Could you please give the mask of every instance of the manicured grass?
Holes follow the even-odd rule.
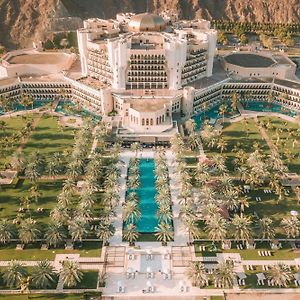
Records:
[[[230,124],[226,123],[222,131],[222,138],[226,141],[227,145],[226,150],[223,151],[224,156],[227,157],[226,164],[230,172],[234,171],[233,159],[235,158],[235,154],[233,151],[234,146],[240,144],[240,148],[244,150],[248,154],[253,152],[253,147],[254,143],[260,143],[263,154],[269,154],[270,150],[267,144],[260,134],[258,127],[253,119],[247,119],[246,121],[242,121]],[[219,149],[210,149],[205,146],[205,151],[208,157],[213,154],[220,153]]]
[[[245,286],[241,286],[242,289],[248,289],[252,288],[257,289],[269,289],[278,288],[278,286],[270,286],[266,283],[268,283],[267,279],[264,280],[265,285],[257,285],[257,278],[256,274],[261,272],[265,274],[266,276],[267,271],[263,271],[262,269],[258,268],[256,270],[252,271],[247,271],[245,272],[247,277],[245,280],[246,285]],[[294,285],[294,281],[292,280],[288,286],[287,288],[296,288],[298,287]]]
[[[83,257],[101,257],[102,242],[84,242],[82,248],[78,249],[70,250],[66,251],[66,250],[62,248],[45,250],[40,250],[41,243],[32,245],[32,244],[28,245],[22,250],[16,250],[16,243],[11,243],[7,245],[0,245],[0,260],[14,260],[12,259],[21,260],[42,260],[46,259],[50,260],[54,260],[56,254],[79,254]]]
[[[20,133],[23,127],[24,128],[25,126],[27,121],[25,121],[24,117],[20,116],[16,116],[14,117],[9,117],[1,118],[0,120],[5,122],[6,124],[6,129],[4,130],[0,130],[0,144],[1,146],[5,145],[5,139],[11,137],[15,134]],[[3,169],[4,165],[9,162],[10,162],[11,158],[12,155],[20,144],[21,140],[17,139],[14,143],[12,143],[10,147],[6,148],[1,148],[0,165],[0,169]],[[27,114],[28,119],[34,118],[38,115]]]
[[[82,294],[40,294],[20,295],[14,295],[8,294],[10,295],[5,295],[1,294],[1,300],[28,300],[32,299],[41,300],[81,300],[85,299],[84,295]]]
[[[43,195],[39,199],[37,204],[33,199],[30,205],[30,212],[25,213],[25,216],[30,216],[38,221],[39,223],[46,224],[49,222],[49,216],[51,209],[53,209],[57,201],[56,196],[61,192],[62,186],[62,181],[51,181],[39,180],[39,189]],[[12,185],[8,187],[3,187],[2,191],[0,191],[0,218],[4,218],[11,219],[15,218],[18,213],[18,210],[20,206],[20,199],[30,194],[29,190],[32,185],[29,180],[25,180],[22,184],[18,184],[19,188]],[[38,207],[44,208],[44,212],[37,212]]]
[[[95,289],[97,288],[98,272],[93,270],[89,270],[87,271],[83,271],[83,276],[82,281],[73,289]],[[67,289],[66,287],[65,289]]]
[[[282,159],[284,159],[285,164],[288,166],[290,172],[295,172],[300,174],[300,126],[294,123],[288,122],[276,117],[264,117],[259,119],[271,125],[267,130],[268,135],[275,146],[277,138],[276,129],[279,133],[280,141],[283,141],[278,148],[279,153]],[[285,151],[286,149],[290,150],[294,157],[291,161],[286,160]],[[293,148],[293,140],[297,141]]]
[[[296,258],[300,258],[300,252],[293,251],[289,244],[290,243],[282,243],[283,248],[279,250],[271,250],[269,244],[265,242],[256,242],[256,249],[245,249],[241,250],[236,248],[236,243],[232,243],[231,249],[227,250],[221,250],[221,243],[215,243],[217,250],[215,251],[210,251],[211,242],[204,242],[206,241],[200,242],[200,241],[195,243],[194,247],[196,256],[203,256],[214,257],[218,253],[240,253],[242,260],[291,260]],[[272,256],[259,256],[257,251],[267,251],[271,251]],[[202,252],[200,250],[199,245],[206,246],[206,251]]]
[[[24,149],[23,152],[27,157],[29,153],[34,151],[38,151],[42,154],[48,159],[56,152],[62,153],[66,150],[70,150],[74,143],[74,130],[66,127],[61,130],[58,124],[58,118],[44,115],[36,127],[34,131]]]
[[[269,217],[273,220],[277,238],[285,238],[284,232],[280,224],[281,220],[285,217],[289,217],[292,210],[299,211],[299,204],[297,204],[297,198],[294,192],[290,189],[288,189],[289,195],[284,197],[283,199],[278,202],[278,196],[273,193],[269,194],[268,193],[264,194],[264,189],[269,189],[269,187],[256,187],[255,190],[250,191],[247,195],[250,197],[249,202],[249,208],[246,209],[246,214],[251,215],[256,212],[260,218],[265,217]],[[256,201],[256,197],[261,197],[262,201],[258,202]],[[256,218],[251,218],[254,220]]]

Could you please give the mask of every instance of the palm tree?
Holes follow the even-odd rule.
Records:
[[[26,276],[27,276],[27,272],[23,265],[19,262],[15,260],[13,260],[8,263],[8,266],[3,274],[3,280],[6,285],[11,288],[16,287],[20,287],[22,279]]]
[[[49,288],[55,280],[56,276],[57,276],[51,263],[47,260],[42,260],[44,261],[40,261],[33,267],[32,274],[32,281],[33,285],[37,288],[44,289]]]
[[[50,223],[48,226],[46,233],[45,231],[45,235],[46,243],[49,245],[47,246],[52,246],[55,248],[63,243],[67,237],[64,229],[62,226],[56,223]]]
[[[69,233],[71,236],[73,241],[78,241],[82,242],[82,239],[86,236],[88,235],[88,225],[83,218],[77,218],[75,219],[70,221],[68,227]]]
[[[36,183],[32,185],[29,191],[30,191],[30,198],[33,198],[34,199],[36,203],[38,203],[38,199],[42,196],[42,193],[39,189],[38,183],[37,185]]]
[[[112,223],[108,222],[101,222],[98,227],[97,226],[96,233],[98,238],[103,241],[104,245],[106,246],[108,245],[108,241],[115,233],[115,228]]]
[[[155,235],[158,241],[161,241],[163,246],[166,246],[168,241],[169,241],[173,240],[174,236],[174,232],[173,232],[171,227],[170,224],[164,222],[160,222],[156,228],[155,226],[155,231],[156,231]]]
[[[124,222],[129,223],[133,223],[141,218],[141,213],[139,209],[138,203],[133,201],[126,201],[124,207],[123,205],[123,209],[122,213]]]
[[[293,216],[284,218],[283,219],[281,222],[281,226],[282,225],[285,232],[288,238],[295,238],[299,236],[300,230],[300,226],[298,218],[296,216]]]
[[[236,214],[232,220],[232,224],[234,228],[234,236],[235,240],[240,241],[249,241],[251,238],[251,229],[250,227],[252,223],[250,217],[241,215],[242,216],[240,216]]]
[[[135,152],[135,153],[136,158],[139,150],[140,151],[142,148],[140,144],[141,143],[136,142],[132,144],[131,145],[131,151]]]
[[[290,281],[292,280],[293,276],[293,275],[288,266],[284,264],[277,264],[271,266],[270,270],[268,270],[266,275],[267,279],[271,281],[271,283],[280,287],[287,287]]]
[[[83,277],[83,274],[81,270],[80,271],[80,266],[77,262],[68,260],[64,260],[62,264],[62,270],[60,271],[60,275],[62,279],[63,283],[64,286],[69,287],[74,287],[79,283],[80,283]]]
[[[185,225],[187,228],[187,229],[189,236],[189,241],[191,242],[195,239],[201,238],[200,237],[200,230],[195,220],[196,219],[188,219],[190,220],[186,220]]]
[[[227,149],[227,144],[226,140],[225,140],[222,138],[221,137],[217,143],[217,148],[220,149],[221,155],[223,152],[223,151]]]
[[[240,206],[240,212],[243,213],[244,213],[246,207],[247,209],[249,206],[248,197],[246,196],[242,196],[244,197],[239,197],[238,200],[238,202]]]
[[[273,225],[273,222],[271,218],[267,217],[263,217],[263,218],[258,220],[257,222],[257,226],[259,234],[259,236],[261,239],[265,239],[272,240],[275,236],[275,231],[272,225]]]
[[[15,229],[12,223],[6,219],[2,219],[1,221],[0,219],[0,243],[5,244],[5,243],[9,243],[14,235],[15,231]]]
[[[208,285],[208,282],[209,278],[205,268],[204,264],[200,262],[191,262],[187,270],[187,276],[190,281],[191,281],[193,286],[196,286],[203,287]]]
[[[226,113],[228,109],[227,105],[223,104],[221,106],[220,104],[219,111],[219,115],[222,115],[223,117],[223,122],[224,124],[225,117],[225,113]]]
[[[196,124],[194,119],[190,119],[186,121],[185,126],[189,134],[190,135],[194,133],[195,132]]]
[[[222,241],[226,239],[226,237],[228,229],[228,225],[226,220],[219,215],[221,214],[214,214],[209,216],[211,217],[207,219],[206,224],[205,231],[207,232],[209,239],[213,240],[214,241]]]
[[[171,221],[173,216],[171,211],[170,208],[170,204],[162,205],[163,204],[159,205],[156,215],[159,221],[159,222],[163,222],[168,223]]]
[[[128,241],[130,246],[133,246],[135,242],[138,238],[139,237],[139,233],[138,233],[135,225],[131,223],[127,225],[125,231],[124,229],[123,235],[124,239]]]
[[[36,240],[37,239],[39,234],[40,234],[40,230],[37,228],[37,224],[36,223],[33,219],[29,218],[24,220],[23,220],[20,225],[19,232],[19,237],[22,243],[27,244],[32,242]]]
[[[216,286],[218,287],[227,288],[231,288],[233,284],[235,277],[234,270],[234,265],[230,263],[225,262],[218,265],[218,269],[214,272],[214,277]]]

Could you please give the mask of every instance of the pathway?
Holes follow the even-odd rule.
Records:
[[[127,172],[129,164],[130,158],[134,157],[134,153],[129,151],[124,151],[126,152],[121,152],[120,156],[120,160],[124,162],[125,163],[121,165],[120,170],[120,175],[118,185],[119,183],[119,202],[115,209],[116,216],[115,216],[113,224],[116,230],[116,231],[113,237],[109,240],[111,246],[112,245],[116,246],[118,245],[122,245],[122,230],[123,226],[122,213],[122,205],[125,201],[126,187],[126,182]]]
[[[171,150],[167,150],[166,153],[167,163],[169,171],[170,184],[171,198],[173,204],[172,207],[173,213],[174,235],[174,245],[182,245],[180,246],[186,245],[189,240],[187,232],[185,226],[181,221],[179,217],[180,209],[181,207],[179,203],[180,184],[179,179],[177,175],[177,165],[175,157]]]

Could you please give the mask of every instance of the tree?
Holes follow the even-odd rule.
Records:
[[[81,270],[80,271],[80,266],[77,262],[68,260],[64,260],[62,264],[62,269],[60,273],[63,283],[63,286],[69,287],[74,287],[79,283],[80,283],[83,277],[83,274]]]
[[[249,241],[251,238],[251,229],[250,227],[252,223],[250,217],[241,215],[242,216],[240,216],[236,214],[232,220],[232,224],[234,228],[234,236],[235,240],[240,241]]]
[[[292,280],[293,276],[292,272],[290,270],[287,265],[283,264],[275,264],[277,265],[272,265],[270,269],[268,270],[266,275],[267,279],[271,281],[271,283],[280,287],[287,287],[289,282]]]
[[[126,201],[124,206],[123,207],[122,213],[124,222],[129,223],[133,223],[139,219],[140,219],[141,215],[141,213],[139,209],[138,203],[134,201]]]
[[[88,224],[81,218],[77,218],[75,219],[70,221],[69,224],[68,229],[73,241],[78,241],[82,242],[82,240],[88,233]]]
[[[23,265],[19,262],[15,260],[13,260],[8,263],[8,267],[6,268],[4,273],[3,276],[3,280],[6,285],[11,288],[15,288],[13,287],[19,288],[21,284],[22,279],[26,276],[27,276],[27,272]]]
[[[63,243],[67,237],[64,229],[62,226],[56,223],[50,223],[48,226],[46,233],[45,231],[45,236],[46,242],[48,246],[52,246],[55,248]]]
[[[55,280],[56,274],[52,265],[48,260],[42,260],[44,261],[40,261],[33,267],[32,274],[32,283],[36,288],[45,289],[51,287],[52,284]]]
[[[225,262],[218,265],[218,267],[214,273],[214,277],[216,286],[218,287],[227,288],[231,288],[233,284],[233,282],[235,278],[234,270],[234,265],[231,263],[229,263]]]
[[[6,219],[2,219],[1,221],[0,219],[0,243],[5,244],[5,243],[9,243],[13,237],[15,232],[15,229],[12,223]]]
[[[115,233],[115,228],[111,222],[106,221],[100,223],[96,230],[97,237],[101,240],[102,240],[105,246],[107,246],[108,243],[107,242]]]
[[[262,239],[266,239],[270,240],[274,238],[275,236],[275,231],[273,227],[273,220],[267,217],[263,217],[263,218],[258,220],[257,223],[257,225],[259,236]]]
[[[222,115],[223,120],[223,124],[225,120],[225,115],[228,110],[228,109],[227,105],[223,104],[221,106],[220,104],[219,111],[219,115]]]
[[[204,264],[200,262],[191,262],[187,270],[187,276],[190,281],[191,281],[193,286],[196,286],[203,287],[209,284],[208,283],[209,278],[205,268]]]
[[[285,232],[288,238],[294,238],[298,237],[300,232],[299,221],[297,217],[295,216],[292,216],[284,218],[283,219],[281,222],[281,226],[282,225]]]
[[[160,241],[161,241],[163,246],[167,245],[167,242],[172,240],[174,236],[174,233],[171,228],[170,224],[164,222],[160,222],[156,228],[155,226],[155,229],[156,233],[154,234],[159,242]]]
[[[37,227],[36,223],[33,219],[29,218],[24,220],[23,220],[20,225],[19,232],[19,237],[22,243],[27,244],[32,242],[35,241],[40,233],[39,229]]]
[[[190,135],[194,133],[195,132],[196,124],[194,119],[190,119],[186,121],[185,126],[189,134]]]
[[[127,225],[125,231],[124,229],[123,235],[124,239],[128,241],[130,246],[133,246],[135,242],[138,238],[139,237],[139,233],[138,233],[135,225],[131,223]]]
[[[141,151],[142,149],[141,145],[139,144],[141,143],[136,142],[134,143],[132,143],[131,146],[131,151],[135,152],[135,156],[137,157],[138,151]]]
[[[209,239],[213,240],[214,241],[222,241],[226,239],[227,231],[228,226],[227,221],[218,214],[213,214],[215,215],[211,215],[210,218],[207,219],[206,224],[205,231],[207,232]]]
[[[33,198],[34,199],[36,203],[38,203],[38,199],[42,196],[42,193],[39,189],[38,183],[37,185],[36,183],[32,185],[29,191],[30,191],[30,198]]]

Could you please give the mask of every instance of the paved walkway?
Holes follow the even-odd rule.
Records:
[[[118,185],[119,183],[119,202],[115,209],[116,216],[114,220],[113,224],[116,230],[116,231],[113,237],[109,239],[110,245],[116,246],[121,245],[119,246],[124,246],[124,243],[122,241],[122,230],[123,226],[122,211],[122,205],[125,201],[126,189],[126,182],[127,172],[129,164],[130,158],[134,157],[134,153],[130,151],[120,152],[120,160],[125,163],[121,165],[120,170],[120,174]]]
[[[177,172],[177,165],[176,161],[175,156],[171,150],[166,150],[166,156],[169,173],[170,183],[171,199],[173,204],[172,207],[173,213],[174,235],[174,241],[171,245],[176,245],[185,246],[189,240],[187,231],[184,224],[180,220],[179,216],[181,205],[180,207],[179,201],[180,187],[181,189],[180,179]]]

